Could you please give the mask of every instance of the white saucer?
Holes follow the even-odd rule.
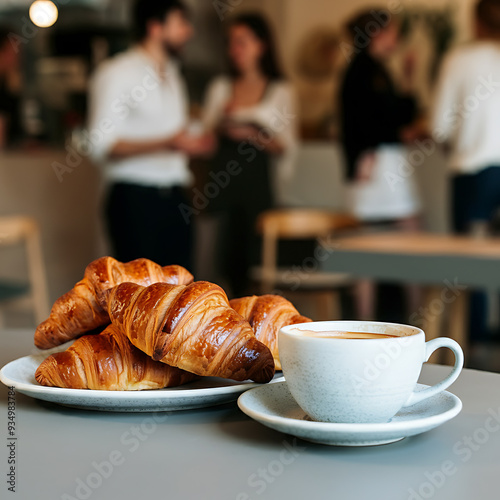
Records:
[[[207,377],[195,382],[178,387],[154,390],[134,391],[114,391],[71,389],[41,386],[35,379],[35,372],[42,361],[47,357],[47,353],[40,355],[33,355],[20,358],[5,365],[0,371],[0,381],[9,387],[13,386],[19,392],[34,398],[76,408],[106,411],[131,412],[174,411],[207,407],[235,401],[240,394],[247,390],[261,385],[250,381],[240,382],[212,377]],[[284,380],[282,375],[279,371],[272,382]]]
[[[328,423],[312,421],[298,405],[290,394],[286,382],[282,381],[271,385],[258,387],[242,394],[238,400],[238,405],[244,413],[266,426],[281,432],[295,436],[308,441],[329,445],[344,446],[371,446],[392,443],[430,430],[442,424],[456,416],[461,410],[463,404],[457,396],[445,391],[422,402],[402,410],[388,423],[362,424]],[[417,383],[417,390],[422,390],[428,386]]]

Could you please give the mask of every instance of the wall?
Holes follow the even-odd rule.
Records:
[[[49,291],[52,300],[64,293],[75,283],[81,279],[86,265],[92,260],[106,252],[106,248],[103,242],[100,212],[101,208],[101,184],[98,170],[85,160],[72,172],[64,175],[63,182],[59,182],[52,167],[55,160],[65,165],[65,151],[34,151],[30,153],[9,153],[0,155],[0,216],[15,215],[29,215],[37,220],[41,228]],[[24,279],[26,269],[23,252],[17,247],[0,249],[0,278]]]

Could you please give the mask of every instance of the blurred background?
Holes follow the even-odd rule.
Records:
[[[86,265],[101,255],[112,254],[102,216],[105,187],[99,169],[88,155],[71,155],[84,138],[89,116],[89,87],[92,74],[107,59],[131,46],[131,0],[56,0],[57,16],[46,4],[38,16],[31,0],[0,0],[0,23],[13,35],[9,40],[19,58],[9,89],[9,127],[0,128],[0,216],[29,216],[36,221],[41,235],[43,262],[50,304],[81,278]],[[349,213],[348,189],[345,174],[347,162],[342,145],[342,113],[339,96],[345,72],[354,54],[345,25],[356,13],[374,7],[371,0],[230,0],[212,1],[186,0],[195,34],[182,52],[181,66],[188,90],[190,120],[200,119],[209,82],[227,69],[226,44],[227,24],[241,12],[258,12],[265,16],[273,30],[283,69],[294,89],[297,104],[295,121],[299,136],[292,177],[281,188],[276,207],[319,209],[337,213]],[[430,119],[436,82],[445,54],[474,37],[474,0],[395,0],[375,6],[396,11],[402,39],[386,65],[395,84],[403,86],[410,70],[420,119],[424,123]],[[444,151],[437,146],[419,165],[414,174],[421,200],[420,230],[433,234],[451,234],[449,170]],[[218,223],[202,210],[195,220],[195,254],[193,268],[197,278],[224,282],[215,265],[218,248],[214,241]],[[498,342],[497,297],[491,293],[487,335],[477,339],[468,365],[500,371],[500,350],[495,350]],[[15,292],[18,280],[26,274],[26,251],[18,245],[8,245],[9,241],[0,234],[0,271],[7,295]],[[378,287],[380,298],[376,313],[377,319],[408,322],[403,288],[390,283]],[[310,244],[286,248],[281,252],[286,265],[301,264],[314,249]],[[211,169],[205,160],[197,158],[190,162],[195,184],[202,192]],[[352,289],[341,286],[341,310],[338,314],[347,318],[358,314]],[[33,318],[12,311],[5,314],[5,322],[16,326],[33,322]],[[303,313],[315,314],[309,303],[299,297],[294,301]]]

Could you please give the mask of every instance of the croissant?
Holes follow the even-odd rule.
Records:
[[[121,263],[110,257],[103,257],[90,263],[86,268],[83,280],[77,283],[73,289],[61,297],[54,303],[49,318],[38,326],[35,333],[35,345],[41,349],[48,349],[62,344],[110,322],[108,313],[101,306],[98,301],[98,297],[107,290],[123,282],[132,282],[147,286],[156,282],[162,282],[174,284],[187,284],[193,282],[193,277],[187,270],[180,266],[170,266],[162,267],[147,259],[138,259],[128,263]]]
[[[35,374],[36,380],[42,385],[47,386],[78,389],[109,390],[114,391],[156,389],[177,386],[190,382],[199,378],[195,375],[153,360],[131,344],[129,340],[111,324],[103,332],[97,335],[87,335],[78,339],[65,351],[54,354],[45,359],[38,368]]]
[[[250,323],[257,339],[263,343],[270,349],[275,361],[276,370],[281,370],[281,364],[279,359],[278,346],[278,334],[281,328],[288,325],[303,323],[312,321],[311,319],[300,315],[294,306],[289,301],[282,297],[277,295],[265,295],[261,296],[253,296],[230,300],[231,307]]]
[[[257,340],[249,324],[230,307],[226,294],[219,286],[208,282],[196,282],[187,286],[158,283],[146,288],[132,283],[124,283],[110,290],[105,294],[103,302],[107,307],[112,323],[124,333],[134,345],[154,359],[202,376],[214,376],[233,379],[238,381],[250,379],[260,383],[270,382],[274,374],[274,361],[271,353],[266,346]]]

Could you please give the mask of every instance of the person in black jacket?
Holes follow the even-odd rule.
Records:
[[[341,132],[347,167],[346,176],[349,184],[351,210],[363,223],[388,223],[407,230],[417,228],[420,203],[414,178],[407,168],[405,141],[412,138],[413,124],[417,117],[417,104],[413,97],[398,90],[386,66],[399,44],[399,25],[386,10],[371,10],[358,15],[348,23],[347,28],[353,40],[350,62],[346,70],[341,88]],[[365,281],[358,285],[358,314],[361,319],[371,319],[374,314],[374,291],[372,283]],[[409,59],[405,75],[409,81],[412,73]]]
[[[19,66],[20,60],[18,50],[11,39],[14,35],[10,29],[0,27],[0,149],[15,145],[20,140],[22,131],[20,117],[20,87],[21,83],[20,79]]]

